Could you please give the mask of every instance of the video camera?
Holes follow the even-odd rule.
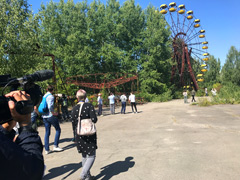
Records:
[[[0,87],[3,87],[2,94],[2,96],[0,96],[0,124],[13,120],[8,106],[8,101],[13,100],[15,103],[16,110],[18,113],[23,115],[31,113],[33,110],[35,105],[37,105],[41,102],[43,95],[40,86],[39,86],[33,82],[38,81],[43,81],[49,79],[53,77],[54,73],[52,70],[42,70],[34,73],[30,75],[27,75],[21,78],[11,78],[11,75],[0,75]],[[8,98],[4,96],[4,91],[7,86],[11,86],[11,91],[14,91],[18,89],[18,87],[22,87],[23,91],[30,95],[31,99],[32,100],[18,101],[18,102],[13,98]]]

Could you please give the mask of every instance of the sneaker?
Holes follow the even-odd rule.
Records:
[[[102,114],[101,116],[103,116]]]
[[[45,154],[47,155],[51,153],[53,152],[51,150],[47,151],[45,149]]]
[[[59,147],[53,147],[53,151],[58,152],[64,151],[63,150],[63,149]]]

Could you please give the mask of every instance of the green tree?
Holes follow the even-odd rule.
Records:
[[[41,59],[40,54],[41,54],[38,43],[38,22],[32,13],[26,0],[18,0],[4,1],[0,1],[0,6],[1,10],[0,15],[0,61],[1,64],[0,71],[1,74],[9,73],[13,76],[21,76],[28,73],[36,70],[36,67],[40,60]]]
[[[235,84],[240,85],[240,75],[239,77],[240,71],[240,52],[233,46],[232,46],[229,51],[227,57],[227,59],[222,69],[222,79],[223,83],[226,83],[231,82]]]
[[[216,60],[216,58],[214,56],[210,56],[209,59],[208,63],[207,61],[208,71],[204,73],[204,81],[206,85],[205,85],[206,87],[211,86],[216,83],[219,83],[220,81],[220,69],[221,71],[220,59]]]
[[[170,79],[171,64],[171,60],[170,53],[171,55],[170,43],[170,39],[169,39],[171,32],[165,28],[167,25],[162,16],[158,11],[155,11],[155,8],[149,5],[146,11],[146,27],[142,33],[144,38],[142,46],[143,46],[141,57],[140,76],[141,90],[146,93],[153,94],[161,94],[167,91]]]

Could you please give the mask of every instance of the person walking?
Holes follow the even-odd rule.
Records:
[[[113,93],[110,93],[110,96],[108,96],[109,101],[110,109],[111,114],[115,114],[115,97]]]
[[[61,127],[60,129],[59,121],[57,117],[58,113],[56,112],[54,112],[54,96],[52,95],[53,91],[53,86],[49,85],[47,89],[48,92],[43,96],[46,97],[46,100],[49,112],[43,115],[42,116],[45,128],[45,136],[44,140],[45,148],[45,154],[49,154],[51,152],[49,148],[49,138],[51,130],[51,125],[53,125],[56,131],[53,150],[54,151],[59,152],[64,150],[58,146],[61,132]]]
[[[99,93],[98,96],[97,100],[98,104],[98,114],[99,116],[103,116],[102,111],[103,99],[102,101],[101,93]]]
[[[184,103],[187,103],[187,91],[185,89],[183,93],[184,99]]]
[[[194,102],[192,101],[196,102],[195,97],[195,93],[196,93],[194,89],[192,89],[191,93],[192,97],[192,100],[190,101]]]
[[[74,129],[76,136],[77,148],[78,152],[82,154],[82,171],[80,175],[80,179],[78,180],[92,180],[95,178],[91,175],[90,170],[94,162],[96,157],[97,141],[97,137],[96,133],[92,135],[86,136],[78,135],[77,132],[78,119],[80,106],[82,106],[82,112],[80,112],[81,120],[86,119],[91,119],[93,123],[97,123],[97,118],[94,107],[91,103],[85,103],[86,95],[86,91],[82,89],[80,89],[76,94],[77,100],[78,98],[78,103],[73,109],[71,114],[72,120],[74,126],[73,130]]]
[[[124,92],[123,95],[120,96],[120,98],[122,106],[121,110],[121,114],[125,114],[126,106],[127,97],[126,96]]]
[[[208,91],[206,86],[205,89],[205,95],[208,96]]]
[[[134,94],[132,93],[134,92],[131,92],[129,98],[130,104],[131,102],[132,113],[134,113],[134,111],[133,106],[135,109],[135,113],[139,113],[137,112],[136,103],[136,99]]]

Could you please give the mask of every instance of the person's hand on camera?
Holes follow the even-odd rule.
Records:
[[[12,120],[13,121],[10,121],[6,123],[2,124],[2,127],[6,129],[6,130],[10,132],[14,127],[16,125],[16,121]]]
[[[11,114],[12,117],[14,121],[19,122],[20,126],[26,126],[30,123],[31,119],[31,114],[23,115],[20,114],[16,111],[15,106],[15,102],[13,101],[9,101],[8,104]],[[13,91],[5,95],[7,97],[13,97],[16,101],[29,100],[30,100],[30,96],[24,91]]]

